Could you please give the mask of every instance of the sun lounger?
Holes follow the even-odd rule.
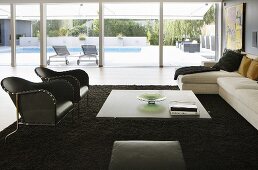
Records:
[[[56,55],[50,56],[49,57],[48,61],[47,59],[47,64],[50,65],[50,62],[65,62],[67,66],[69,63],[69,62],[67,58],[70,54],[66,46],[52,46],[54,50],[56,53]],[[54,58],[64,58],[64,60],[51,60]]]
[[[95,61],[98,66],[98,52],[95,45],[83,45],[81,46],[83,53],[83,55],[79,56],[79,59],[77,61],[77,65],[79,65],[81,61],[82,62],[90,62]],[[87,59],[84,59],[85,58]],[[94,59],[91,59],[92,58]]]

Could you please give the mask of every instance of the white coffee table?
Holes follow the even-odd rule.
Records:
[[[180,90],[112,90],[101,109],[97,115],[97,117],[102,118],[159,118],[157,119],[164,118],[177,118],[182,119],[186,118],[187,119],[191,118],[198,119],[211,119],[209,114],[192,91],[186,90],[178,91]],[[169,103],[172,101],[180,101],[195,102],[201,115],[187,116],[171,116],[169,110]],[[167,97],[165,100],[154,104],[149,104],[145,102],[138,100],[137,97],[138,96],[145,93],[158,93]]]

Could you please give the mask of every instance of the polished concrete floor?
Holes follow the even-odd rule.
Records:
[[[176,67],[165,67],[161,68],[157,67],[102,67],[104,68],[90,67],[87,68],[83,67],[48,67],[56,71],[60,71],[72,69],[77,69],[79,68],[85,70],[89,74],[90,80],[90,85],[176,85],[177,83],[173,79],[174,74]],[[15,112],[15,108],[9,96],[4,90],[0,90],[0,131],[7,127],[11,124],[16,120]],[[0,80],[6,77],[11,76],[15,76],[19,77],[35,82],[39,82],[41,81],[34,72],[34,66],[19,66],[15,67],[5,66],[0,66]]]

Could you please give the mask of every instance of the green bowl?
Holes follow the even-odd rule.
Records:
[[[139,100],[147,102],[150,104],[155,104],[155,102],[159,102],[165,100],[166,98],[165,96],[158,93],[146,93],[142,94],[136,97],[139,99]]]

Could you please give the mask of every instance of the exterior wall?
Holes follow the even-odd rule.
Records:
[[[258,5],[258,1],[256,0],[224,0],[223,12],[225,12],[225,8],[236,4],[242,3],[246,3],[246,16],[245,39],[245,50],[246,52],[251,54],[258,55],[258,48],[254,47],[252,47],[252,32],[258,32],[258,24],[257,20],[258,16],[258,11],[257,9]],[[225,48],[226,41],[225,36],[225,15],[223,15],[223,48]]]
[[[17,20],[16,23],[16,34],[18,35],[27,36],[31,37],[32,35],[31,21],[27,21]],[[0,45],[5,46],[10,46],[10,20],[8,19],[2,19],[4,20],[0,20],[1,24],[2,36],[1,34],[2,44]],[[17,41],[17,44],[19,44],[19,41]]]
[[[10,37],[11,39],[10,34],[10,20],[4,20],[4,29],[3,27],[4,31],[4,40],[3,38],[4,42],[3,40],[3,45],[8,46],[10,46]]]
[[[85,41],[80,41],[78,37],[48,37],[47,40],[47,46],[60,45],[65,45],[69,47],[79,47],[83,44],[93,44],[97,46],[99,45],[99,38],[97,37],[87,37]],[[105,37],[105,38],[104,42],[105,46],[146,46],[147,42],[147,38],[145,37],[124,37],[121,39],[120,39],[116,37]],[[20,43],[19,41],[20,46],[39,46],[39,39],[36,37],[20,37]]]
[[[0,45],[3,46],[9,46],[10,44],[10,24],[9,20],[5,19],[1,19],[0,21],[1,25],[1,38],[0,36],[2,43]]]
[[[26,37],[30,37],[32,36],[32,32],[31,21],[19,20],[17,20],[16,23],[16,33],[17,35],[21,35]]]
[[[3,30],[4,24],[3,20],[0,20],[0,29],[1,33],[0,38],[1,42],[0,40],[0,45],[4,44],[3,43],[4,35],[3,36],[4,32],[4,28]]]

